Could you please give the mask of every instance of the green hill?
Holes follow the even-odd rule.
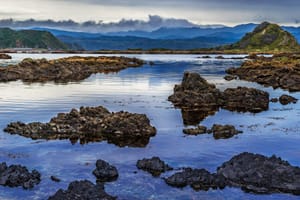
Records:
[[[49,32],[45,31],[27,30],[14,31],[14,30],[7,28],[0,28],[0,48],[33,48],[54,49],[54,50],[61,49],[66,49],[66,45],[59,40]]]
[[[266,22],[263,22],[255,28],[253,32],[248,33],[239,41],[233,44],[222,47],[219,49],[228,50],[239,50],[251,52],[291,52],[300,51],[300,47],[297,41],[292,34],[282,29],[279,25]]]

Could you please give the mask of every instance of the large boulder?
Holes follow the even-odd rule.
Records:
[[[96,177],[97,178],[97,182],[106,182],[115,181],[118,177],[118,172],[116,167],[111,165],[105,161],[98,159],[96,163],[96,168],[93,172],[93,173]]]

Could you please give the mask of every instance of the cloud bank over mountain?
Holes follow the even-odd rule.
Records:
[[[23,28],[43,27],[67,30],[87,32],[95,32],[99,33],[100,32],[104,33],[108,32],[129,31],[139,30],[146,31],[152,31],[163,27],[167,28],[182,27],[188,28],[189,27],[200,27],[200,26],[189,21],[185,19],[165,18],[155,15],[149,15],[148,20],[128,19],[123,19],[117,22],[111,22],[107,23],[100,21],[99,22],[93,21],[88,21],[80,23],[70,20],[55,21],[53,20],[36,20],[32,19],[20,21],[18,21],[11,19],[4,19],[0,20],[0,27]]]

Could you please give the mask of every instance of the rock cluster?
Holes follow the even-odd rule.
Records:
[[[237,134],[242,133],[242,131],[236,130],[234,126],[230,125],[224,125],[214,124],[212,128],[211,129],[207,129],[207,127],[199,125],[196,128],[184,129],[183,132],[188,135],[195,135],[209,133],[213,133],[213,137],[216,139],[225,139],[230,138]]]
[[[223,92],[217,89],[215,85],[209,83],[197,73],[185,72],[183,78],[181,85],[175,85],[173,95],[169,96],[168,100],[172,102],[176,107],[182,108],[183,117],[185,124],[189,125],[193,125],[198,123],[202,120],[209,115],[212,115],[219,110],[220,107],[231,111],[248,112],[260,112],[268,109],[269,103],[269,94],[266,92],[257,89],[244,87],[232,88],[227,89]],[[192,120],[194,118],[189,116],[190,114],[193,116],[200,115],[197,122]]]
[[[10,55],[2,53],[0,53],[0,59],[11,59],[12,57]]]
[[[269,58],[261,56],[257,56],[252,60],[247,60],[238,68],[230,68],[226,70],[227,74],[238,76],[240,79],[253,82],[256,82],[265,86],[271,86],[274,88],[280,88],[291,91],[300,91],[300,56],[292,54],[279,54]]]
[[[163,161],[158,157],[153,157],[150,159],[146,159],[146,158],[137,161],[136,165],[138,169],[141,169],[148,172],[152,174],[152,176],[160,176],[160,174],[173,169],[172,167],[171,167]]]
[[[117,198],[107,194],[104,190],[104,185],[99,183],[98,184],[94,184],[91,182],[87,180],[82,180],[84,181],[75,181],[70,183],[67,190],[63,190],[61,189],[57,191],[54,195],[49,197],[48,200],[114,200]]]
[[[134,114],[122,111],[114,113],[110,113],[107,109],[101,106],[96,107],[81,107],[80,110],[73,109],[68,113],[60,113],[55,117],[51,119],[49,123],[45,123],[35,122],[26,124],[21,122],[11,122],[3,131],[13,134],[16,134],[34,139],[45,139],[49,140],[56,139],[70,139],[73,144],[79,140],[83,144],[88,142],[99,141],[104,141],[104,140],[122,147],[123,146],[143,147],[147,145],[151,137],[156,134],[156,129],[150,125],[150,121],[145,114]]]
[[[21,186],[25,189],[29,189],[40,183],[41,179],[41,175],[38,171],[34,170],[30,173],[27,168],[23,166],[19,165],[12,165],[8,166],[5,162],[1,163],[0,164],[0,185],[5,186],[13,187],[17,187]]]
[[[245,152],[233,157],[232,159],[224,163],[218,168],[216,173],[211,173],[204,169],[196,169],[186,168],[165,179],[165,182],[170,185],[176,187],[184,187],[189,185],[196,190],[206,190],[210,189],[223,188],[227,186],[234,187],[238,187],[247,192],[251,192],[260,194],[279,193],[291,193],[296,195],[300,195],[300,168],[292,166],[286,161],[284,161],[279,158],[274,156],[268,157],[262,155]]]
[[[97,182],[106,182],[115,181],[118,177],[118,172],[116,167],[111,165],[105,161],[98,159],[96,163],[96,168],[93,172],[93,173],[96,177],[97,178]]]
[[[60,82],[64,83],[72,81],[79,81],[88,78],[91,74],[98,73],[103,73],[116,72],[129,67],[138,67],[143,65],[143,61],[135,58],[117,57],[107,57],[103,56],[97,57],[82,57],[77,56],[73,57],[63,58],[53,60],[39,59],[36,60],[28,58],[16,65],[10,65],[6,67],[0,67],[0,82],[3,82],[20,80],[31,83],[32,82],[45,82],[49,81]]]

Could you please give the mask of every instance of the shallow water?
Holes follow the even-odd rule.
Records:
[[[228,82],[223,79],[225,69],[229,67],[236,67],[241,64],[242,60],[234,60],[200,59],[198,55],[128,55],[155,62],[154,66],[146,65],[140,68],[132,68],[124,70],[118,73],[93,75],[84,81],[65,84],[48,83],[44,84],[24,84],[20,81],[8,83],[0,83],[0,162],[6,162],[10,164],[21,164],[40,171],[42,175],[42,181],[36,188],[27,191],[20,188],[10,188],[0,186],[0,199],[46,199],[60,188],[66,188],[70,182],[75,180],[88,179],[95,183],[92,173],[97,159],[104,159],[118,168],[120,176],[116,182],[106,184],[106,190],[109,194],[117,196],[121,199],[133,200],[138,199],[296,199],[300,197],[286,194],[258,195],[246,193],[237,188],[227,188],[223,190],[195,191],[188,187],[180,189],[167,186],[161,178],[154,178],[148,173],[138,170],[135,166],[136,160],[154,156],[158,156],[175,168],[186,167],[205,168],[212,172],[220,165],[235,155],[245,151],[263,154],[269,156],[274,154],[288,161],[293,165],[300,166],[300,108],[299,103],[284,106],[278,103],[270,103],[269,111],[256,114],[231,112],[226,110],[221,110],[213,116],[208,117],[200,123],[209,127],[215,123],[226,124],[232,124],[245,133],[230,139],[222,140],[216,140],[210,135],[186,136],[181,132],[184,127],[180,109],[174,108],[167,98],[173,91],[174,84],[180,83],[184,71],[193,71],[199,73],[222,90],[229,87],[244,86],[255,87],[269,92],[271,97],[278,97],[282,94],[290,93],[279,89],[265,88],[257,84],[237,80]],[[10,121],[22,121],[27,122],[36,121],[47,122],[59,112],[69,112],[71,108],[78,108],[82,106],[97,106],[102,105],[112,111],[126,110],[130,112],[145,113],[157,129],[157,135],[153,137],[145,148],[121,148],[105,142],[81,145],[77,143],[73,145],[67,140],[56,141],[34,140],[15,135],[10,135],[1,131]],[[70,56],[72,54],[12,54],[12,61],[0,61],[1,66],[16,63],[27,57],[36,58],[54,58]],[[59,177],[63,182],[55,183],[50,180],[51,174]],[[300,93],[293,93],[292,95],[300,100]],[[168,172],[162,176],[166,176],[173,172]],[[233,57],[231,54],[225,57]]]

